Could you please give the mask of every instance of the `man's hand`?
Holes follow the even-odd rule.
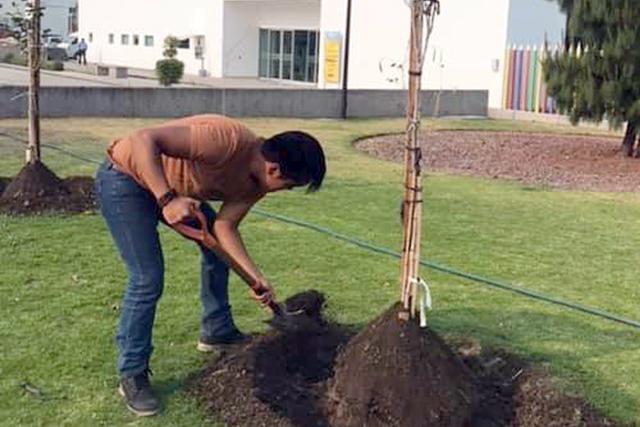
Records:
[[[200,202],[197,200],[187,197],[179,196],[172,200],[163,208],[162,213],[168,224],[171,225],[181,222],[185,219],[191,217],[194,210],[199,208]]]
[[[264,279],[258,279],[258,285],[255,287],[258,289],[258,293],[251,288],[249,290],[249,294],[251,298],[259,302],[263,307],[268,305],[271,302],[275,300],[275,294],[273,289],[271,285]]]

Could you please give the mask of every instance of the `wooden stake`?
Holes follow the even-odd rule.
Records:
[[[404,178],[403,219],[403,237],[400,282],[400,292],[401,300],[405,313],[400,317],[406,319],[413,317],[416,311],[416,297],[413,283],[419,276],[422,211],[423,197],[421,183],[421,165],[422,153],[418,139],[420,120],[420,95],[422,76],[423,52],[423,40],[426,15],[426,29],[425,48],[431,32],[435,15],[439,13],[439,2],[435,0],[411,0],[410,62],[409,67],[409,83],[406,115],[407,119],[404,160]]]
[[[410,310],[412,297],[411,292],[411,280],[416,277],[418,270],[417,266],[416,249],[419,245],[419,241],[416,241],[417,231],[420,226],[420,218],[416,218],[416,208],[421,199],[420,176],[420,150],[418,138],[420,111],[421,63],[423,27],[424,18],[423,8],[423,0],[413,0],[411,10],[409,84],[406,115],[407,119],[404,162],[405,163],[403,213],[403,245],[400,280],[401,284],[401,300],[405,310]]]
[[[28,59],[30,76],[29,89],[28,119],[29,123],[28,145],[26,151],[26,159],[27,163],[34,163],[40,161],[40,128],[39,105],[40,72],[41,60],[41,9],[40,0],[30,0],[29,5],[30,21],[28,37]]]

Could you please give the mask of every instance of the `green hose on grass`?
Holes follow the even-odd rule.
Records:
[[[640,331],[640,322],[622,317],[600,310],[565,301],[536,292],[472,274],[467,273],[423,259],[419,263],[424,266],[443,273],[466,279],[488,286],[504,290],[538,300],[565,307],[577,311],[636,328]],[[305,228],[328,235],[338,240],[346,242],[357,246],[368,251],[385,255],[399,259],[402,256],[398,252],[385,248],[373,245],[367,242],[344,235],[324,227],[311,223],[281,215],[272,213],[259,208],[253,208],[251,212],[263,217],[294,225]]]
[[[628,326],[640,330],[640,322],[622,317],[597,309],[562,300],[533,291],[461,271],[426,260],[420,260],[420,264],[424,266],[440,272],[462,278],[488,286],[504,290],[530,298],[560,306]],[[338,240],[352,244],[370,252],[382,254],[398,259],[402,256],[398,252],[371,244],[367,242],[341,234],[327,228],[318,225],[282,215],[272,213],[256,207],[251,212],[263,217],[312,230],[332,237]],[[101,161],[80,156],[58,147],[42,144],[43,146],[60,151],[64,154],[82,161],[100,165]],[[0,131],[0,136],[4,136],[15,142],[25,142],[15,136]]]

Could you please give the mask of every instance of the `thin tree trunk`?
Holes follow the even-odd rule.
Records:
[[[627,157],[633,157],[633,150],[637,131],[636,124],[629,122],[628,121],[623,141],[622,146],[623,155]]]
[[[29,94],[28,114],[29,128],[29,135],[26,153],[26,159],[28,163],[32,163],[40,161],[40,131],[39,98],[40,76],[41,50],[41,39],[40,16],[41,13],[40,0],[31,0],[29,6],[32,10],[33,14],[31,18],[28,49],[29,55],[29,67],[30,71]]]

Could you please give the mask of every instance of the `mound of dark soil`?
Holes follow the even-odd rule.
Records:
[[[519,426],[546,427],[614,426],[614,424],[599,414],[594,410],[576,397],[564,395],[554,388],[551,379],[538,372],[525,372],[518,382],[518,386],[513,397],[515,413],[513,424]]]
[[[71,177],[63,180],[59,178],[41,162],[26,164],[13,180],[6,178],[0,179],[0,213],[16,215],[35,215],[45,213],[78,213],[95,209],[95,197],[93,187],[93,179],[89,177]]]
[[[575,397],[565,395],[554,388],[549,377],[507,353],[482,349],[479,344],[468,341],[445,343],[432,331],[420,329],[413,323],[400,323],[397,319],[397,307],[392,307],[355,337],[349,329],[323,320],[320,309],[324,300],[321,294],[311,291],[294,296],[286,302],[288,310],[303,309],[310,318],[317,320],[317,325],[310,329],[284,332],[274,330],[253,339],[249,344],[229,349],[220,354],[197,376],[190,381],[189,389],[216,419],[228,426],[302,426],[402,426],[410,427],[453,426],[476,427],[597,427],[618,425],[597,414],[591,407]]]
[[[6,177],[0,177],[0,196],[1,196],[5,189],[13,179]]]
[[[478,392],[473,374],[437,335],[429,329],[422,329],[413,321],[398,320],[399,304],[387,311],[351,340],[336,360],[335,374],[329,385],[331,424],[337,426],[418,426],[445,427],[464,426],[469,422],[478,398]]]
[[[248,345],[223,353],[209,365],[191,385],[191,390],[207,408],[228,426],[328,426],[324,411],[325,382],[333,373],[332,366],[338,348],[347,341],[350,334],[345,328],[325,322],[318,316],[318,326],[310,329],[285,332],[273,330],[263,336],[254,338]],[[288,310],[302,309],[309,315],[320,314],[319,304],[324,300],[319,293],[311,291],[294,296],[285,302]]]

